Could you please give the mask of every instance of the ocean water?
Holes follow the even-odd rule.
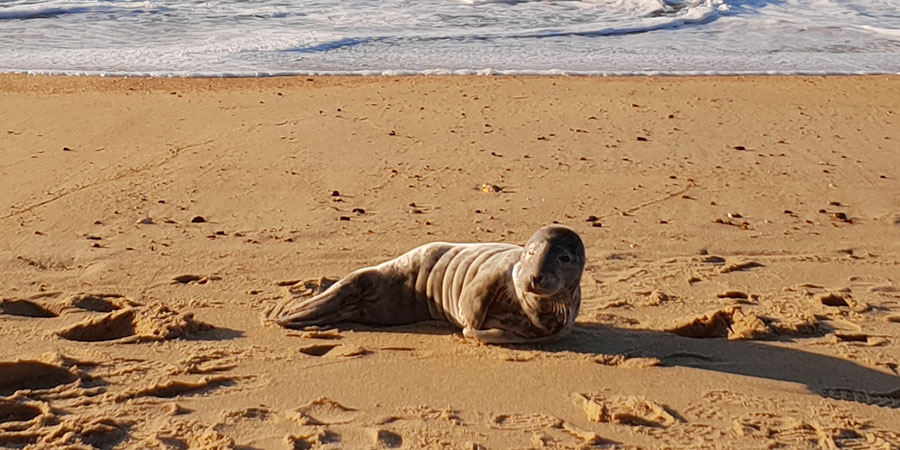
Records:
[[[520,73],[617,74],[689,74],[796,73],[823,74],[900,73],[900,0],[288,0],[148,1],[126,0],[0,0],[0,72],[178,76],[259,76],[293,74]]]

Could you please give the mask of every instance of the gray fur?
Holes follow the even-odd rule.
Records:
[[[552,225],[540,229],[522,246],[499,243],[469,244],[434,243],[425,244],[387,262],[353,272],[316,296],[297,300],[286,306],[274,320],[282,326],[293,328],[349,322],[373,325],[398,325],[427,320],[445,320],[461,328],[464,335],[490,343],[533,342],[557,337],[570,330],[579,311],[581,297],[580,282],[585,263],[584,245],[577,233],[567,227]]]

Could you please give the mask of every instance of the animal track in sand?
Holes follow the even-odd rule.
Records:
[[[160,340],[187,337],[201,331],[212,329],[210,325],[195,320],[192,313],[179,313],[161,305],[152,305],[147,307],[130,308],[112,312],[98,318],[93,318],[57,332],[59,336],[69,340],[87,342],[122,340],[120,342],[131,342]]]
[[[640,397],[632,396],[608,396],[597,394],[575,394],[572,400],[584,410],[588,420],[600,423],[612,423],[631,426],[665,428],[684,421],[680,416],[664,406]]]

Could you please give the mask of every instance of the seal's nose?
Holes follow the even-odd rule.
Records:
[[[541,284],[542,277],[539,273],[538,275],[533,275],[531,278],[531,287],[534,288],[539,288]]]

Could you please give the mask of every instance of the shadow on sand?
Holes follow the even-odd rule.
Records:
[[[702,339],[683,337],[662,331],[623,329],[596,323],[579,323],[571,334],[557,342],[531,347],[537,350],[552,352],[566,351],[593,355],[606,354],[658,358],[664,366],[679,366],[803,384],[811,391],[826,397],[896,408],[900,408],[900,377],[841,358],[785,347],[776,341],[728,340],[721,338]]]
[[[650,357],[659,359],[664,367],[686,367],[803,384],[812,392],[825,397],[900,409],[900,376],[836,357],[785,347],[784,342],[774,341],[727,340],[723,338],[688,338],[661,331],[649,330],[623,329],[597,323],[578,323],[572,333],[556,342],[534,345],[511,345],[507,347],[547,352],[571,352],[590,355],[621,355],[629,357]],[[337,329],[432,335],[458,333],[450,324],[439,322],[422,322],[416,324],[388,327],[374,327],[352,324],[340,324]]]

